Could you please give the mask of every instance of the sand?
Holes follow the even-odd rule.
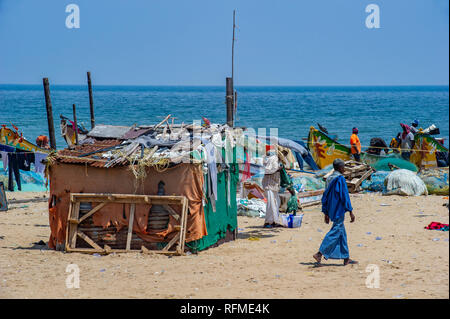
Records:
[[[374,194],[359,194],[351,196],[356,218],[355,224],[345,221],[351,257],[359,261],[358,265],[342,266],[342,260],[323,261],[324,267],[314,267],[312,256],[317,250],[323,237],[331,226],[325,224],[319,206],[305,209],[302,227],[293,229],[282,228],[262,229],[263,220],[259,218],[238,217],[239,231],[238,240],[196,254],[170,257],[159,255],[153,256],[136,253],[97,256],[75,253],[66,253],[50,250],[46,247],[32,244],[41,240],[47,243],[50,231],[46,203],[11,204],[8,212],[0,212],[0,298],[449,298],[449,232],[423,229],[432,221],[449,223],[449,211],[441,205],[449,200],[439,196],[405,197]],[[66,288],[66,267],[70,264],[77,264],[80,272],[80,288]],[[368,265],[377,265],[379,272],[379,287],[367,288],[366,277],[375,272],[366,272]],[[8,200],[41,197],[46,193],[17,193],[7,193]],[[257,236],[260,240],[248,240]]]

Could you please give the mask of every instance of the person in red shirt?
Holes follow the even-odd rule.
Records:
[[[38,146],[45,149],[50,149],[48,137],[44,135],[41,135],[36,138],[36,142],[37,146]]]
[[[357,135],[358,134],[358,130],[355,126],[352,130],[353,135],[352,133],[350,140],[351,150],[351,152],[353,156],[356,161],[360,162],[361,144],[359,139]]]

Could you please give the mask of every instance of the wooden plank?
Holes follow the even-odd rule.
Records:
[[[69,246],[70,248],[69,241],[69,233],[70,225],[69,223],[66,227],[66,231],[65,244],[66,251],[68,251]],[[72,198],[71,199],[69,202],[69,205],[68,218],[66,219],[71,220],[72,216],[73,205]],[[70,197],[72,197],[71,195]]]
[[[135,204],[131,204],[129,220],[128,229],[127,241],[126,246],[126,250],[129,251],[131,246],[131,242],[133,225],[134,220],[135,208]]]
[[[84,240],[95,249],[100,250],[104,250],[90,238],[82,232],[81,231],[77,231],[77,235]]]
[[[82,193],[73,194],[74,201],[97,202],[117,202],[121,203],[150,204],[161,204],[182,205],[183,200],[184,196],[169,196],[147,195],[116,194],[102,194]]]
[[[305,203],[302,203],[301,205],[302,209],[303,207],[307,207],[315,205],[321,204],[321,200],[316,200],[318,201],[313,201]]]
[[[180,238],[178,234],[176,234],[162,250],[163,251],[168,251],[173,245],[174,244],[178,241],[179,241]]]
[[[95,253],[103,253],[106,251],[103,249],[85,248],[72,248],[68,247],[67,250],[67,252],[71,252],[86,253],[94,254]]]
[[[180,219],[180,215],[171,207],[168,205],[162,205],[169,213],[170,214],[178,221]]]
[[[355,187],[359,187],[359,185],[373,173],[373,170],[371,169],[365,173],[358,181],[355,185]]]
[[[76,246],[77,232],[77,224],[71,223],[69,223],[67,227],[69,227],[68,242],[70,248],[75,248]],[[73,219],[78,220],[80,204],[79,202],[75,202],[72,206],[72,212],[71,216],[69,220]]]
[[[72,207],[69,220],[73,223],[68,223],[67,234],[70,243],[70,237],[68,233],[75,232],[75,237],[71,244],[66,246],[66,251],[71,252],[94,253],[109,253],[114,252],[118,253],[125,252],[140,252],[157,253],[173,255],[178,254],[183,254],[186,230],[188,207],[188,201],[186,197],[182,196],[168,196],[146,195],[118,194],[94,194],[79,193],[75,194],[71,194],[71,203]],[[78,229],[78,223],[89,217],[79,219],[80,202],[99,202],[105,205],[111,201],[118,203],[130,203],[131,205],[129,220],[129,226],[127,232],[127,238],[126,249],[114,249],[107,245],[102,248],[90,237]],[[180,224],[175,226],[176,233],[174,237],[163,250],[150,250],[143,246],[139,249],[131,249],[131,244],[133,241],[133,228],[135,209],[135,203],[144,204],[146,199],[152,204],[161,203],[162,206],[169,205],[182,205],[182,211],[181,216],[173,209],[168,209],[168,211],[174,211],[178,217]],[[93,248],[76,248],[76,237],[82,237]],[[170,248],[178,242],[176,251],[169,251]],[[94,208],[86,214],[92,216]]]
[[[103,202],[98,205],[91,210],[80,218],[78,222],[80,224],[86,219],[88,218],[96,212],[105,206],[108,202]]]
[[[150,200],[159,199],[163,199],[168,201],[175,200],[180,201],[178,202],[182,203],[184,196],[161,195],[142,195],[126,194],[122,194],[100,193],[75,193],[71,195],[73,195],[74,199],[87,198],[92,197],[101,198],[105,198],[112,197],[115,199],[123,200],[124,199],[142,199],[144,202],[144,198],[149,198]]]
[[[182,235],[179,248],[181,256],[182,255],[184,255],[184,250],[186,238],[187,224],[187,218],[189,207],[189,202],[187,198],[185,198],[184,201],[185,203],[183,208],[185,209],[183,211],[184,213],[182,217],[184,220],[181,231],[180,231]]]
[[[313,191],[301,192],[297,193],[297,197],[299,198],[303,198],[307,197],[316,196],[324,193],[324,190],[316,190],[318,191]]]

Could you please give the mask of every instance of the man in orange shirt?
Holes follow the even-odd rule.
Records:
[[[359,139],[357,135],[358,134],[358,130],[355,126],[352,130],[353,135],[352,133],[350,140],[351,148],[351,152],[353,156],[356,161],[360,162],[361,144]]]

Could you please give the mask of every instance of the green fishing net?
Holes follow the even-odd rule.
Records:
[[[402,169],[406,169],[415,172],[419,171],[418,170],[417,166],[410,162],[399,158],[384,158],[386,159],[382,159],[371,165],[376,171],[391,171],[389,164],[394,165],[399,168]]]

